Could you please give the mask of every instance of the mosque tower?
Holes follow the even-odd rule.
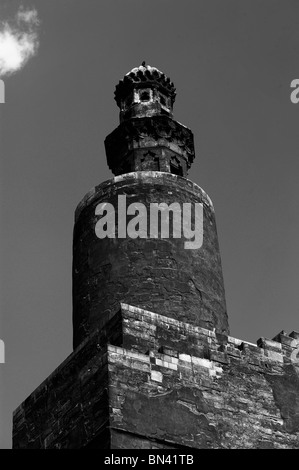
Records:
[[[96,328],[111,318],[119,308],[121,302],[147,309],[177,320],[228,334],[228,325],[222,271],[213,205],[209,197],[199,186],[187,179],[187,173],[195,157],[193,137],[191,130],[173,119],[173,107],[176,94],[174,84],[159,70],[148,65],[143,65],[129,72],[118,84],[115,91],[115,100],[120,109],[120,124],[105,140],[105,144],[108,166],[116,177],[99,185],[85,197],[76,210],[73,249],[73,318],[75,347]],[[203,204],[203,243],[200,249],[184,249],[186,240],[182,229],[180,238],[173,238],[172,222],[175,216],[183,218],[183,203],[191,203],[192,215],[194,219],[194,203]],[[115,238],[98,239],[95,233],[97,206],[106,202],[113,205],[115,213]],[[128,206],[142,203],[147,211],[147,233],[143,232],[139,238],[132,238],[126,235],[126,228],[132,216],[125,216]],[[150,233],[150,207],[151,203],[162,204],[159,214],[159,223],[162,217],[169,219],[169,237],[162,238],[161,227],[157,234]],[[175,215],[168,209],[174,202],[178,211]]]
[[[73,352],[13,413],[13,448],[66,449],[181,449],[188,455],[196,448],[299,448],[299,333],[294,331],[288,335],[283,331],[271,340],[262,337],[254,344],[229,336],[224,287],[214,209],[210,198],[198,185],[186,178],[195,156],[193,135],[190,129],[173,119],[173,109],[176,93],[174,85],[163,72],[144,63],[126,74],[116,87],[115,99],[120,111],[120,125],[104,140],[108,165],[115,177],[91,189],[76,208],[73,245]]]

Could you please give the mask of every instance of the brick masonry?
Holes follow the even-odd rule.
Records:
[[[14,448],[145,448],[149,449],[170,448],[257,448],[299,448],[299,366],[297,361],[299,334],[295,332],[287,336],[283,331],[273,341],[261,337],[256,345],[197,326],[122,303],[120,310],[108,323],[85,340],[47,380],[36,389],[14,413]]]

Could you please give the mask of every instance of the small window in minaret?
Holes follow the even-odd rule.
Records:
[[[140,101],[145,102],[150,101],[150,95],[149,91],[142,91],[140,94]]]

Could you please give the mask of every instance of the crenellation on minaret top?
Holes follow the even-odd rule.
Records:
[[[115,91],[115,99],[117,104],[120,109],[120,122],[133,117],[144,117],[155,114],[165,114],[172,117],[173,109],[176,93],[173,82],[162,72],[156,68],[149,65],[143,65],[133,68],[118,84]]]

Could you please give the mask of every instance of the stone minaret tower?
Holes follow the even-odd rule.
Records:
[[[174,319],[227,334],[228,326],[221,263],[216,229],[214,209],[211,200],[201,188],[187,179],[187,173],[195,156],[192,131],[173,119],[173,106],[176,92],[173,83],[158,69],[148,66],[139,66],[127,74],[116,87],[115,99],[120,109],[120,125],[105,139],[108,166],[117,177],[100,185],[84,198],[77,208],[75,219],[73,254],[73,306],[74,348],[96,328],[105,323],[116,313],[121,302],[147,309]],[[120,210],[125,210],[132,203],[142,203],[146,207],[149,219],[151,203],[180,203],[203,203],[203,246],[199,249],[184,249],[185,238],[172,238],[162,238],[158,233],[158,238],[150,237],[150,233],[144,234],[147,238],[131,238],[122,233],[115,233],[115,238],[98,239],[95,235],[96,207],[106,201],[114,206],[116,220]],[[126,207],[123,209],[124,199],[117,198],[126,195]],[[115,227],[120,232],[122,228]]]
[[[107,162],[115,177],[97,186],[85,196],[76,209],[73,248],[73,353],[15,410],[13,448],[185,449],[189,454],[194,448],[299,448],[299,388],[298,359],[299,333],[279,333],[272,341],[261,337],[255,345],[229,336],[222,271],[213,205],[207,194],[196,184],[187,179],[187,173],[195,157],[192,131],[173,119],[173,107],[176,93],[173,83],[158,69],[144,64],[127,73],[116,87],[115,100],[120,109],[120,124],[105,140]],[[182,210],[185,206],[201,208],[201,226],[197,225],[195,209],[190,211],[190,221],[184,218]],[[196,239],[200,232],[202,243],[198,246],[186,247],[186,226]],[[151,206],[158,217],[158,223],[153,226]]]

